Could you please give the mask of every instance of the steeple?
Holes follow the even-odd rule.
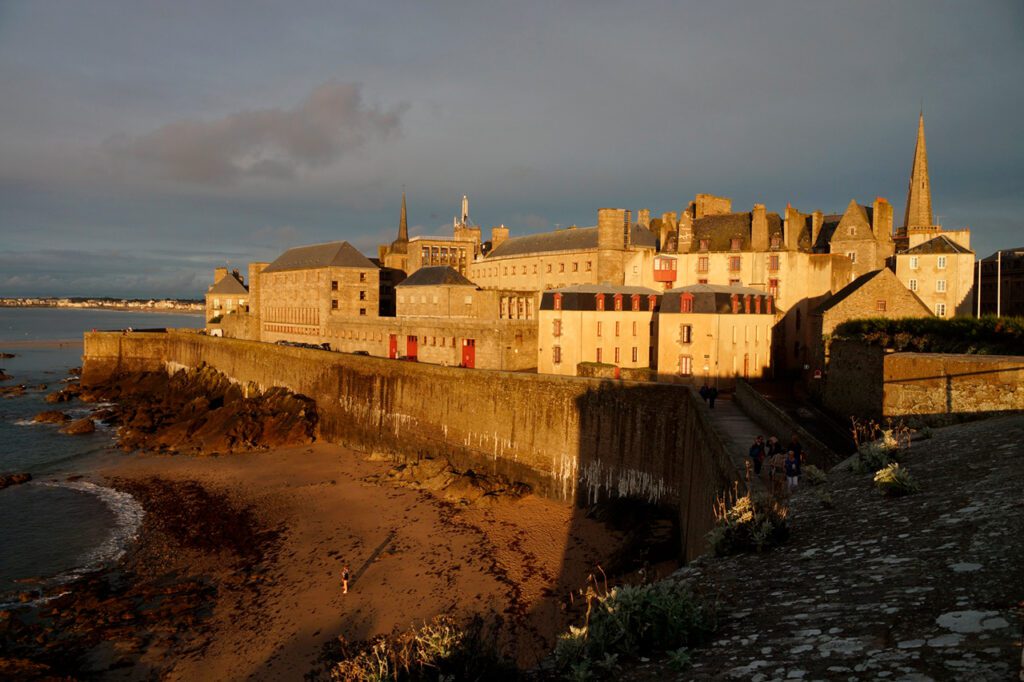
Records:
[[[407,209],[406,204],[406,196],[403,189],[398,239],[398,241],[408,241]]]
[[[920,115],[913,163],[908,190],[904,226],[907,230],[922,229],[928,229],[933,227],[933,218],[927,160],[923,114],[923,110]]]

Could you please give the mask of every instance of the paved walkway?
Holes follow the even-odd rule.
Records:
[[[718,433],[723,444],[730,452],[734,464],[742,477],[746,475],[746,463],[749,459],[749,449],[757,435],[768,437],[769,433],[744,413],[735,403],[731,394],[724,394],[717,398],[714,409],[708,411],[712,424]],[[755,491],[766,491],[764,482],[755,477],[753,484]]]

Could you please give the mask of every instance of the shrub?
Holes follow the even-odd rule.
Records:
[[[828,480],[827,474],[819,468],[810,464],[802,466],[802,476],[805,483],[810,486],[818,486],[826,484]]]
[[[858,457],[851,466],[851,470],[857,473],[873,473],[897,460],[900,445],[893,428],[882,430],[882,436],[876,440],[866,442],[859,445],[857,453]]]
[[[906,468],[901,468],[898,463],[893,463],[877,471],[874,477],[875,486],[888,496],[894,497],[916,493],[921,490]]]
[[[717,556],[722,556],[751,551],[762,551],[772,546],[781,544],[788,539],[789,531],[787,523],[788,510],[773,498],[766,496],[753,496],[748,495],[738,499],[729,508],[723,499],[716,506],[716,525],[709,534],[709,540],[713,550]]]
[[[847,321],[839,325],[833,333],[833,338],[857,339],[873,345],[877,345],[899,351],[1019,355],[1024,342],[1024,319],[988,316],[979,319],[969,318],[942,319],[933,317],[893,319],[873,318]]]
[[[636,656],[655,651],[675,650],[704,642],[714,628],[714,618],[708,607],[694,597],[686,585],[670,580],[639,586],[623,586],[601,593],[592,587],[587,590],[588,613],[583,626],[571,626],[569,631],[560,635],[554,654],[554,664],[567,679],[589,679],[595,676],[606,677],[618,669],[619,656]]]

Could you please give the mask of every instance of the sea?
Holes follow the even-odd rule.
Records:
[[[23,397],[0,396],[0,473],[29,472],[34,480],[0,490],[0,609],[21,591],[51,588],[115,561],[125,552],[142,522],[143,508],[129,495],[104,486],[95,471],[126,455],[115,448],[115,429],[98,424],[94,434],[73,436],[60,433],[58,425],[33,423],[32,418],[46,409],[61,409],[75,419],[87,415],[93,407],[76,401],[48,405],[44,398],[70,380],[68,369],[82,365],[82,332],[93,330],[202,327],[203,315],[171,314],[85,309],[43,308],[0,308],[0,352],[15,353],[14,358],[0,358],[0,367],[13,379],[0,382],[0,386],[23,384],[28,387]]]

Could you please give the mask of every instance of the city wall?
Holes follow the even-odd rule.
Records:
[[[362,450],[387,452],[400,459],[427,456],[448,458],[456,467],[505,476],[530,484],[539,495],[583,505],[609,496],[629,496],[678,509],[683,552],[688,559],[705,551],[705,535],[713,523],[713,501],[718,493],[730,486],[736,474],[691,390],[685,387],[446,367],[184,333],[95,333],[86,333],[83,382],[88,385],[120,372],[210,365],[240,383],[252,383],[262,389],[279,385],[317,400],[321,438]]]
[[[902,418],[913,424],[942,425],[964,418],[1024,410],[1024,356],[999,356],[956,354],[896,353],[855,341],[844,340],[833,342],[825,395],[825,405],[839,415],[877,418]]]

